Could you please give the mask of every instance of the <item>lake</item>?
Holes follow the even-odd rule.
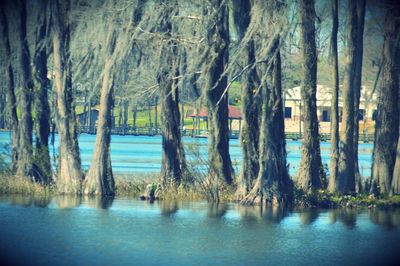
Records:
[[[159,172],[161,167],[161,136],[127,136],[113,135],[111,139],[111,156],[113,169],[114,173],[123,174],[152,173]],[[359,143],[359,162],[360,172],[363,177],[369,176],[371,172],[373,144],[369,143]],[[95,135],[84,134],[79,135],[79,144],[81,152],[82,164],[85,170],[89,167],[93,153],[93,149],[95,142]],[[288,141],[287,142],[287,158],[290,168],[290,175],[296,175],[301,156],[301,141]],[[240,164],[242,157],[240,145],[238,139],[232,139],[230,142],[230,153],[237,173],[239,172]],[[189,137],[184,137],[183,142],[185,146],[197,146],[203,155],[207,157],[207,139],[203,138],[198,139]],[[330,142],[321,142],[321,154],[323,163],[329,165],[330,155]],[[0,132],[0,144],[5,144],[9,143],[10,137],[10,132]],[[55,151],[57,154],[58,148],[58,139],[56,134],[55,143]],[[54,154],[52,148],[50,153]]]
[[[189,202],[185,203],[161,202],[150,203],[126,198],[118,198],[114,200],[82,199],[63,197],[56,197],[50,200],[16,196],[1,196],[0,201],[0,250],[1,264],[41,265],[216,265],[386,265],[399,257],[400,229],[400,211],[368,210],[343,209],[335,210],[324,210],[314,209],[298,211],[255,207],[245,207],[234,204],[209,204],[205,202]]]

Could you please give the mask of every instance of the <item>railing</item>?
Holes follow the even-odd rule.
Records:
[[[121,127],[116,127],[111,130],[111,134],[120,135],[133,135],[137,136],[139,135],[150,136],[161,135],[162,132],[160,128],[148,128],[136,127],[138,128],[128,127],[125,128]],[[208,138],[208,131],[199,129],[186,129],[182,131],[182,136],[189,136],[195,138]],[[368,133],[360,133],[359,138],[359,142],[374,142],[374,134]],[[298,132],[285,132],[285,138],[293,140],[301,140],[302,134]],[[80,126],[80,133],[96,134],[96,127]],[[240,130],[232,130],[229,135],[231,139],[238,139],[240,134]],[[330,141],[331,137],[329,133],[320,133],[320,141]]]

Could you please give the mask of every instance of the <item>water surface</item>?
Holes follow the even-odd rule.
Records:
[[[208,204],[204,202],[179,203],[173,202],[157,202],[153,204],[126,198],[119,198],[114,200],[84,199],[58,197],[51,199],[35,199],[24,197],[1,197],[0,202],[0,252],[2,261],[8,263],[46,265],[230,265],[367,265],[392,262],[399,256],[398,249],[400,241],[400,211],[368,210],[321,210],[315,209],[299,211],[253,207],[245,207],[232,204]]]
[[[111,156],[113,169],[114,173],[121,174],[134,174],[159,172],[161,167],[161,136],[128,136],[112,135],[111,142]],[[359,162],[360,172],[363,177],[370,176],[372,161],[372,153],[373,145],[369,143],[359,143]],[[85,169],[89,167],[93,153],[93,149],[95,142],[95,135],[85,134],[79,135],[79,144],[81,152],[82,164]],[[287,142],[287,159],[290,169],[290,175],[296,175],[301,156],[301,141],[288,141]],[[242,157],[240,143],[236,138],[230,141],[230,154],[235,166],[237,173],[239,170]],[[201,153],[205,158],[207,155],[207,139],[199,139],[188,137],[183,137],[184,147],[193,146],[198,147]],[[329,164],[330,156],[330,142],[321,142],[321,154],[323,163]],[[0,132],[0,144],[5,144],[9,143],[10,136],[9,132]],[[57,153],[58,148],[58,137],[56,134],[55,145],[55,153]],[[53,148],[51,152],[53,155]]]

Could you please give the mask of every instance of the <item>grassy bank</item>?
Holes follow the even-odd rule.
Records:
[[[207,200],[208,196],[204,189],[199,186],[175,186],[171,185],[164,188],[160,189],[156,182],[156,177],[153,175],[142,175],[138,176],[115,176],[116,194],[117,197],[129,197],[137,199],[142,195],[147,195],[149,187],[153,187],[155,190],[156,197],[165,201],[196,201]],[[323,190],[308,192],[304,192],[300,190],[296,190],[294,194],[295,196],[294,203],[295,207],[310,208],[400,208],[400,194],[390,197],[386,195],[379,197],[367,194],[353,195],[355,196],[333,194]],[[12,194],[45,197],[56,195],[54,187],[50,186],[45,187],[23,178],[12,176],[0,175],[0,195],[10,195]],[[230,187],[220,187],[218,193],[221,202],[235,202],[235,190]]]

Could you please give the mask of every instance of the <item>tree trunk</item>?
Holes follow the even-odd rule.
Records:
[[[123,102],[122,98],[120,98],[118,104],[119,109],[118,118],[118,128],[120,129],[122,127],[123,119]]]
[[[357,28],[356,51],[356,59],[354,86],[354,149],[354,162],[355,182],[355,186],[356,192],[360,193],[362,190],[362,182],[358,164],[358,152],[359,130],[359,120],[358,118],[360,101],[360,97],[362,81],[362,72],[363,50],[363,44],[364,24],[365,12],[366,0],[357,1]]]
[[[209,10],[212,14],[208,14],[209,25],[207,34],[208,50],[205,69],[205,86],[208,111],[209,127],[208,155],[210,164],[209,177],[213,180],[220,180],[228,184],[233,184],[233,177],[232,179],[233,170],[229,150],[228,108],[228,94],[223,92],[227,85],[227,78],[226,73],[224,73],[226,65],[228,61],[228,54],[229,40],[227,8],[225,3],[220,0],[210,0],[213,8]]]
[[[129,102],[129,100],[128,99],[124,99],[124,105],[123,122],[123,135],[125,135],[127,129],[128,119]]]
[[[251,189],[253,182],[257,177],[259,170],[259,141],[261,105],[261,90],[257,90],[259,82],[255,65],[243,73],[242,77],[241,98],[242,104],[241,108],[243,119],[240,132],[240,140],[243,157],[241,171],[238,177],[238,185],[236,195],[238,200],[243,199]],[[255,46],[253,38],[244,44],[243,38],[250,23],[251,7],[250,1],[244,0],[232,0],[232,10],[234,23],[240,44],[245,46],[240,62],[243,67],[255,63]]]
[[[17,19],[18,39],[18,44],[19,60],[18,60],[21,76],[21,88],[19,100],[20,115],[19,124],[18,154],[17,171],[17,175],[27,177],[32,180],[36,179],[33,167],[33,148],[32,144],[33,142],[32,137],[33,129],[32,114],[31,110],[32,106],[33,90],[33,84],[30,65],[30,55],[27,40],[27,24],[26,1],[21,0],[17,2],[17,9],[19,12],[19,18]]]
[[[164,185],[172,181],[174,185],[179,185],[183,180],[186,164],[183,147],[181,141],[180,121],[178,81],[172,77],[179,76],[179,67],[177,64],[177,44],[172,38],[171,33],[173,30],[171,17],[177,14],[177,10],[170,6],[164,9],[160,32],[167,38],[161,49],[160,58],[160,66],[158,72],[157,80],[160,88],[162,89],[161,100],[162,141],[162,159],[161,178]],[[157,97],[156,104],[157,106]]]
[[[259,82],[256,70],[257,69],[253,68],[244,74],[241,91],[242,109],[242,114],[243,118],[241,127],[240,138],[243,157],[242,168],[238,180],[238,186],[237,195],[239,199],[247,194],[251,189],[254,180],[256,179],[259,172],[259,138],[261,118],[260,116],[262,107],[261,94],[262,96],[261,90],[255,90],[258,86]],[[247,62],[244,64],[250,64],[255,62],[255,49],[253,41],[251,41],[247,44],[246,55],[245,57]]]
[[[158,125],[158,96],[156,96],[155,99],[155,105],[154,109],[155,115],[154,113],[155,126],[154,126],[157,131]]]
[[[152,124],[151,111],[151,102],[152,101],[148,100],[148,113],[149,127],[150,129],[154,126]]]
[[[301,91],[302,105],[302,114],[304,121],[303,143],[302,144],[301,159],[298,177],[298,183],[301,188],[305,190],[322,188],[322,179],[324,175],[321,159],[319,139],[319,132],[317,115],[316,96],[317,66],[317,58],[315,36],[315,12],[314,1],[304,0],[298,1],[300,17],[301,29],[301,42],[304,64],[304,78]]]
[[[337,191],[341,193],[350,193],[355,192],[355,167],[354,162],[355,158],[354,147],[354,120],[357,116],[354,112],[355,100],[355,84],[357,48],[357,26],[358,22],[357,17],[357,0],[349,0],[347,12],[348,12],[347,27],[345,67],[345,75],[342,96],[343,102],[342,127],[340,139],[339,169],[338,174]]]
[[[137,114],[137,104],[135,104],[133,111],[133,129],[136,130],[136,126]]]
[[[284,126],[284,122],[281,73],[281,59],[279,49],[273,63],[273,71],[271,79],[271,84],[267,84],[264,77],[262,81],[265,95],[263,99],[264,105],[262,113],[262,120],[260,142],[259,170],[257,179],[255,184],[250,192],[242,202],[246,204],[258,203],[277,206],[276,205],[283,206],[289,204],[292,200],[292,186],[288,171],[286,164],[286,156]],[[265,72],[267,71],[265,66]]]
[[[392,181],[391,188],[391,194],[400,194],[400,134],[398,138],[396,157],[395,166],[394,168]],[[399,128],[399,135],[400,133],[400,126]],[[400,93],[400,90],[399,91]]]
[[[338,20],[338,0],[332,0],[332,17],[333,21],[331,37],[331,55],[333,63],[334,87],[332,91],[331,108],[331,129],[330,168],[330,173],[329,184],[328,188],[330,192],[335,192],[337,189],[338,168],[339,152],[339,105],[339,78],[338,55],[338,48],[337,41],[339,21]]]
[[[375,136],[373,158],[371,193],[386,193],[390,192],[396,159],[396,148],[399,136],[399,76],[398,78],[399,64],[397,61],[399,49],[398,39],[398,30],[400,26],[400,8],[389,7],[386,14],[384,30],[383,63],[380,92],[379,93],[377,110],[378,110],[375,129]]]
[[[38,179],[36,181],[46,184],[50,184],[52,180],[52,173],[51,160],[49,150],[50,118],[50,108],[48,100],[48,96],[49,82],[47,78],[47,41],[48,36],[46,34],[48,23],[46,15],[47,13],[46,9],[48,8],[46,0],[40,1],[40,10],[37,21],[39,26],[38,27],[36,35],[36,44],[33,62],[34,68],[34,75],[33,75],[35,87],[35,98],[34,105],[36,113],[36,143],[34,167],[35,171],[35,175]]]
[[[5,13],[5,8],[2,3],[0,6],[0,32],[1,36],[0,37],[2,47],[4,48],[5,56],[6,79],[7,93],[7,111],[9,114],[9,120],[11,132],[11,156],[12,169],[14,173],[17,168],[18,154],[18,127],[17,106],[15,93],[14,72],[12,65],[11,51],[10,44],[9,35],[9,31],[7,19]]]
[[[116,33],[114,29],[112,29],[106,41],[106,60],[103,73],[102,85],[100,103],[100,107],[96,137],[96,142],[93,154],[93,158],[90,167],[83,185],[83,193],[86,195],[115,196],[115,183],[113,175],[110,154],[111,128],[111,115],[113,92],[113,67],[114,63],[113,55],[116,43]],[[121,104],[119,108],[123,108]]]
[[[56,101],[57,110],[56,111],[56,120],[59,137],[59,164],[58,175],[56,180],[57,190],[60,194],[81,194],[81,184],[83,177],[81,169],[80,153],[78,144],[76,119],[73,104],[71,77],[71,65],[69,57],[69,45],[70,39],[68,14],[70,6],[69,0],[65,1],[56,0],[58,1],[51,1],[52,6],[53,30],[53,51],[55,75],[54,81],[55,85]]]

